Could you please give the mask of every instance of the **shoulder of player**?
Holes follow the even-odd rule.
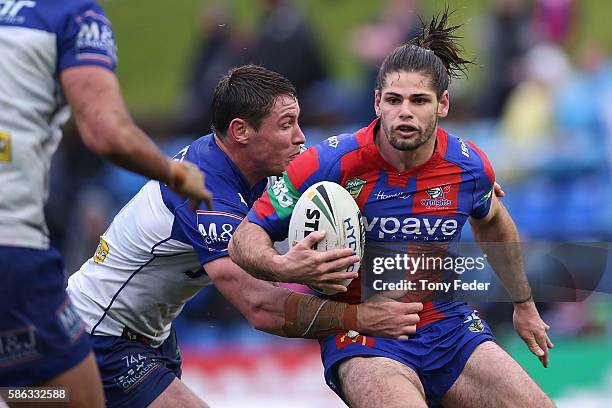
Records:
[[[76,19],[76,23],[88,19],[92,21],[98,21],[108,26],[113,26],[101,5],[97,1],[87,0],[69,0],[71,1],[51,2],[36,2],[34,6],[38,10],[38,14],[42,19],[46,20],[55,31],[61,31],[69,26],[65,23],[70,19]]]
[[[214,143],[212,134],[208,134],[200,137],[189,144],[185,146],[174,155],[173,159],[181,161],[185,160],[195,164],[209,177],[218,177],[223,178],[227,170],[226,156]]]
[[[477,147],[471,140],[466,139],[454,135],[449,132],[445,132],[447,136],[447,146],[444,158],[445,161],[452,163],[467,171],[472,172],[481,170],[488,164],[488,160],[484,152]]]
[[[319,160],[330,163],[330,164],[337,163],[341,157],[353,151],[360,149],[361,147],[358,141],[355,133],[344,133],[332,136],[322,141],[314,146],[313,147],[318,153]]]

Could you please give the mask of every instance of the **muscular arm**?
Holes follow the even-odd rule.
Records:
[[[259,330],[286,337],[318,338],[331,334],[353,330],[377,336],[396,338],[404,338],[415,331],[419,316],[415,314],[423,307],[419,304],[387,303],[353,305],[321,299],[314,296],[297,293],[275,286],[268,282],[253,278],[225,256],[205,264],[205,270],[224,297],[234,304],[253,326]]]
[[[246,219],[244,219],[233,235],[229,244],[229,253],[232,260],[247,271],[253,276],[259,279],[274,281],[282,281],[277,273],[279,263],[278,259],[280,256],[273,246],[273,242],[265,230],[258,225],[250,222]]]
[[[211,196],[204,186],[204,179],[199,169],[191,164],[173,162],[164,155],[144,132],[135,125],[125,105],[117,79],[111,71],[97,66],[78,66],[66,69],[61,74],[62,88],[71,107],[81,136],[85,145],[94,152],[106,158],[117,165],[145,176],[166,183],[177,193],[190,196],[197,201],[204,200],[210,205]]]
[[[493,196],[490,211],[483,219],[470,218],[470,223],[476,240],[481,244],[489,262],[509,293],[512,300],[516,302],[527,300],[532,293],[524,271],[520,245],[520,238],[512,218],[497,197]]]
[[[531,295],[531,290],[524,271],[518,232],[514,223],[507,211],[494,195],[490,210],[487,216],[481,220],[470,218],[470,222],[475,236],[488,256],[488,260],[508,291],[514,303],[513,323],[520,337],[525,341],[532,353],[539,358],[544,367],[548,367],[549,349],[554,347],[547,334],[549,326],[541,319]]]
[[[317,231],[310,234],[283,255],[279,255],[273,247],[273,243],[266,231],[258,225],[244,219],[235,232],[229,244],[229,253],[233,261],[253,276],[265,280],[297,283],[315,286],[322,289],[329,289],[339,292],[343,292],[347,290],[345,286],[338,283],[346,279],[353,279],[357,277],[357,272],[338,272],[359,261],[358,257],[354,255],[352,250],[347,248],[319,252],[312,249],[315,244],[324,238],[324,231]]]

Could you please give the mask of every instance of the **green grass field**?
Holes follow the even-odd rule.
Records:
[[[136,115],[170,114],[175,108],[182,89],[189,56],[198,43],[198,18],[204,4],[212,4],[214,0],[181,0],[177,2],[169,2],[158,0],[109,0],[102,3],[113,23],[119,47],[119,66],[118,73],[128,105]],[[379,14],[379,5],[383,2],[351,0],[297,0],[298,4],[304,11],[312,25],[334,76],[358,79],[361,71],[346,46],[348,36],[353,28],[361,23],[374,20]],[[607,21],[612,12],[612,2],[601,0],[578,0],[580,11],[578,28],[571,45],[572,50],[577,49],[584,39],[594,39],[606,45],[608,51],[612,50],[612,29]],[[491,0],[455,0],[448,2],[456,12],[453,22],[467,22],[464,45],[469,56],[475,56],[474,36],[478,36],[477,17],[485,12],[490,4]],[[226,0],[236,24],[251,32],[256,29],[260,13],[257,0]],[[434,0],[427,2],[427,10],[440,10],[447,2]],[[478,72],[471,72],[471,79],[478,79]]]

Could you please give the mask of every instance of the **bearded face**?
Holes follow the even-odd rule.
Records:
[[[439,100],[432,87],[429,77],[419,72],[400,71],[387,74],[384,87],[376,92],[375,107],[377,114],[381,119],[381,125],[390,145],[399,150],[404,151],[415,150],[427,143],[435,134],[438,122],[438,117],[446,116],[448,109],[448,95],[446,91]]]

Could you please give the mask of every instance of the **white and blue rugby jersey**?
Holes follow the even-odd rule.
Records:
[[[61,127],[69,117],[69,110],[63,97],[59,81],[59,73],[68,68],[81,65],[95,65],[114,70],[116,63],[116,49],[111,25],[100,6],[89,0],[0,0],[0,186],[0,245],[20,246],[43,249],[49,246],[47,229],[43,213],[43,206],[48,194],[48,172],[51,158],[61,138]]]
[[[140,191],[120,212],[102,237],[96,253],[68,281],[68,292],[74,305],[92,334],[120,336],[125,325],[150,338],[155,346],[161,344],[169,335],[171,323],[189,299],[210,282],[205,270],[208,262],[228,255],[227,246],[234,231],[266,187],[266,179],[251,188],[239,169],[220,148],[212,134],[197,140],[180,152],[175,159],[195,162],[205,174],[207,187],[214,194],[213,209],[205,208],[204,203],[196,212],[190,209],[187,201],[169,190],[167,186],[155,181],[148,182]]]

